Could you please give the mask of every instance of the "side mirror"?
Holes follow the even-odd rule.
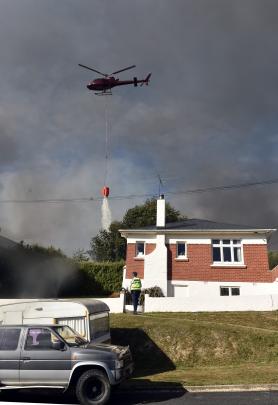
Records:
[[[53,349],[62,351],[65,350],[65,344],[64,342],[59,340],[59,341],[53,343]]]

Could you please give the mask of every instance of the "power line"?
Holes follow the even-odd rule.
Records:
[[[176,191],[165,191],[165,195],[177,195],[196,194],[208,192],[214,192],[258,186],[270,185],[278,183],[278,179],[268,179],[270,180],[265,180],[253,182],[232,184],[230,185],[225,185],[215,186],[203,188],[182,190]],[[95,202],[102,201],[102,197],[81,197],[77,198],[60,198],[38,199],[6,199],[0,200],[0,204],[24,204],[47,203],[51,204],[60,203],[78,203]],[[146,193],[142,194],[117,195],[109,197],[109,199],[114,200],[124,200],[140,198],[144,198],[155,197],[155,193]]]
[[[174,192],[168,191],[167,194],[184,194],[199,193],[215,191],[221,191],[233,189],[243,188],[256,186],[263,185],[267,185],[276,184],[278,183],[278,179],[272,179],[270,180],[266,180],[254,182],[242,183],[235,184],[229,185],[215,186],[204,188],[195,189],[182,191],[172,191]]]

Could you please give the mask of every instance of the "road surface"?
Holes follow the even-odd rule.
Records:
[[[166,392],[160,391],[158,392],[119,392],[114,394],[108,404],[135,405],[147,404],[152,405],[161,403],[163,405],[237,405],[248,405],[252,404],[261,405],[278,405],[278,392],[251,392],[217,393],[205,393],[173,392]],[[0,393],[0,404],[11,405],[42,404],[47,405],[58,404],[62,405],[71,404],[78,404],[78,402],[72,398],[66,397],[57,392],[39,392],[33,393],[24,391],[18,392]]]

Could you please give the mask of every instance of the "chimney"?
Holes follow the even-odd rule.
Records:
[[[164,195],[160,195],[158,200],[157,201],[157,213],[156,226],[159,228],[164,228],[165,226],[165,202]]]

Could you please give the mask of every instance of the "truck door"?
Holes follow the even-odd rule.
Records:
[[[44,385],[63,386],[68,382],[71,370],[71,353],[69,348],[65,345],[64,349],[58,348],[59,342],[62,342],[60,338],[49,328],[45,327],[30,327],[27,332],[24,345],[21,352],[20,363],[20,384],[37,384]]]
[[[21,328],[11,327],[1,327],[0,330],[0,384],[19,384],[19,368],[20,350],[20,346],[19,344],[21,332]]]

